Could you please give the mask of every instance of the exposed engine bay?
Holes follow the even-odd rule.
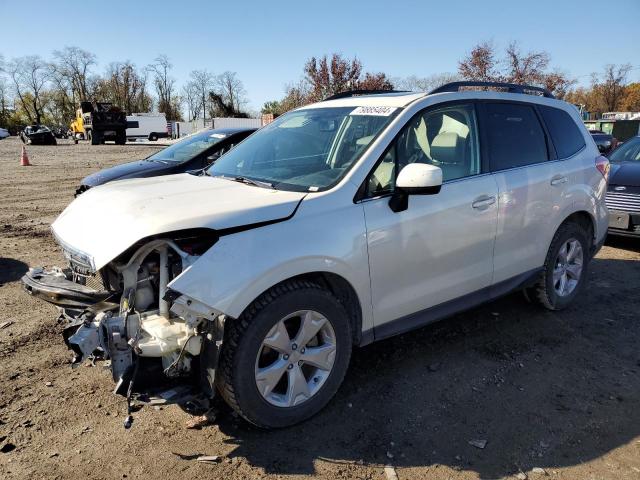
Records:
[[[224,315],[195,300],[166,288],[170,282],[193,264],[215,240],[200,240],[195,244],[179,240],[153,239],[126,252],[96,272],[72,251],[65,249],[65,255],[69,261],[69,268],[32,269],[22,278],[27,292],[57,306],[60,311],[59,319],[65,323],[64,336],[66,344],[74,353],[73,364],[77,365],[86,360],[102,359],[110,361],[111,373],[116,384],[115,393],[125,396],[131,413],[131,402],[146,403],[177,403],[196,410],[206,409],[215,394],[214,379],[225,320]],[[126,429],[131,426],[132,418],[129,414],[125,423]]]

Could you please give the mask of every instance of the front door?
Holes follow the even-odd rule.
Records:
[[[415,115],[394,141],[367,180],[365,197],[362,203],[365,213],[373,306],[376,335],[383,325],[389,330],[391,322],[472,293],[487,290],[492,281],[494,244],[497,221],[497,186],[493,176],[482,173],[474,104],[457,104],[428,109]],[[403,166],[415,162],[429,163],[442,168],[444,182],[440,192],[433,195],[411,195],[406,210],[396,213],[389,208],[389,194],[393,191],[396,174]],[[400,319],[392,328],[397,332],[416,326],[409,319],[405,329]]]

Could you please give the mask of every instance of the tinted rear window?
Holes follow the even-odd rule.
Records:
[[[548,160],[546,141],[543,129],[533,108],[528,105],[501,103],[486,103],[485,108],[485,119],[484,126],[487,136],[491,170],[495,171],[540,163]]]
[[[585,146],[585,142],[582,134],[572,118],[568,113],[560,109],[544,106],[540,106],[541,113],[549,131],[551,138],[557,152],[558,158],[566,158],[575,154]]]

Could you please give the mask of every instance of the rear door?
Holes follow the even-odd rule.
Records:
[[[494,284],[509,280],[513,280],[542,266],[552,237],[567,204],[566,188],[568,181],[566,168],[563,162],[555,161],[555,152],[535,105],[526,103],[489,101],[480,103],[484,154],[498,186],[498,220],[494,258]]]

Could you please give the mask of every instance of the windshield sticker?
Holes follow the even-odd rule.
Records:
[[[388,116],[392,114],[396,109],[396,107],[374,106],[359,106],[349,114],[352,115],[358,115],[381,116]]]
[[[226,135],[224,134],[218,133],[214,133],[210,135],[210,138],[215,138],[222,139],[226,137]]]

